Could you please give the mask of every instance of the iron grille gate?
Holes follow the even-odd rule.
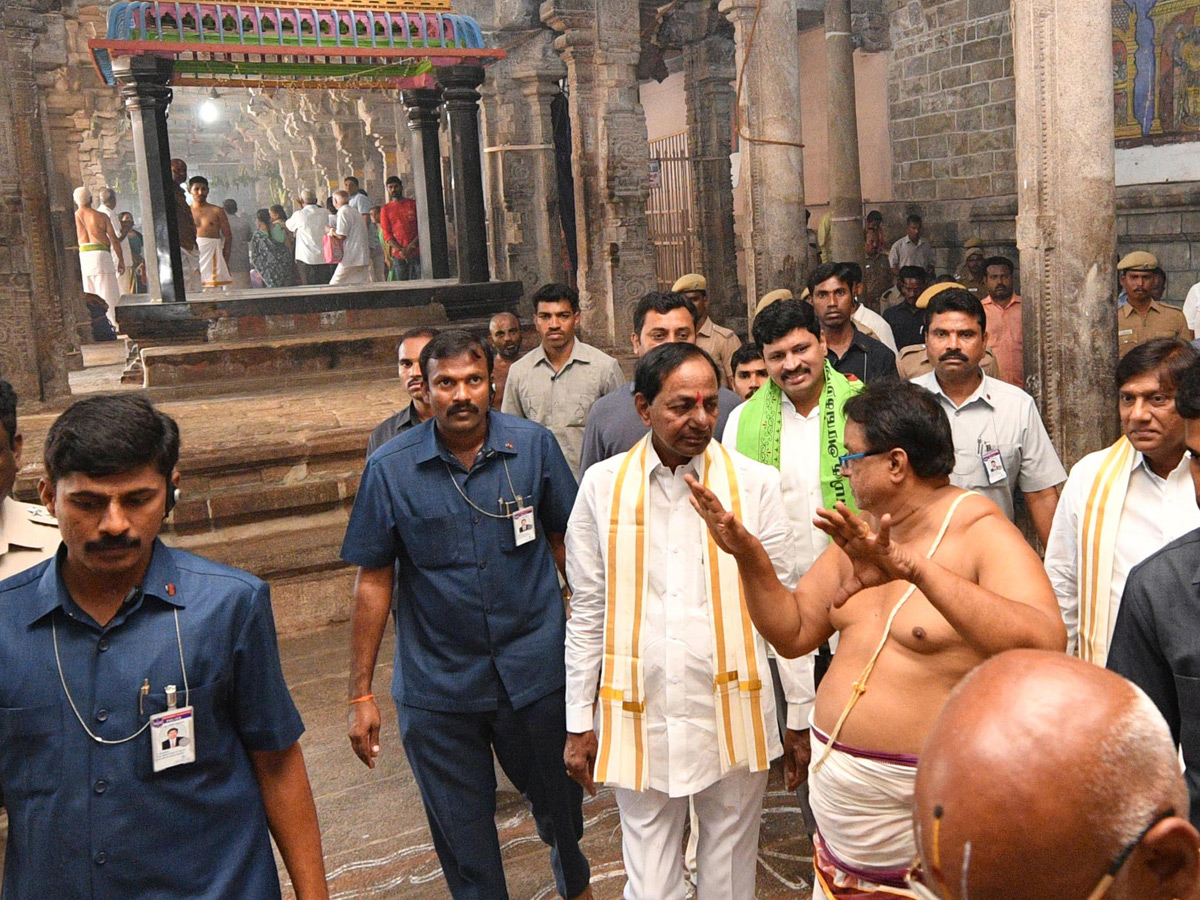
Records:
[[[695,220],[692,190],[692,167],[688,152],[686,131],[649,142],[651,172],[649,196],[647,202],[648,235],[655,252],[656,275],[660,291],[667,291],[679,276],[695,271]]]

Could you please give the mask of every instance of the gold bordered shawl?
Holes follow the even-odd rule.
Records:
[[[599,743],[595,780],[641,791],[648,788],[646,705],[642,653],[648,575],[646,563],[654,526],[647,518],[648,478],[646,461],[652,435],[647,435],[625,455],[618,469],[612,494],[604,561],[606,567],[605,646],[598,702],[597,730]],[[764,771],[769,765],[766,725],[763,718],[762,675],[767,667],[749,617],[735,560],[718,548],[701,519],[695,518],[701,542],[713,648],[713,696],[722,773],[747,762],[750,772]],[[741,520],[741,498],[732,458],[719,443],[711,441],[702,458],[701,481]]]
[[[1106,451],[1098,472],[1092,483],[1077,528],[1079,563],[1076,588],[1079,605],[1079,636],[1077,653],[1082,659],[1104,665],[1107,657],[1112,610],[1111,585],[1117,535],[1133,465],[1137,454],[1128,439],[1123,436]]]

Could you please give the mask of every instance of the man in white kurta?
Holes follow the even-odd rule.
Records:
[[[691,798],[698,824],[698,900],[749,900],[753,899],[759,826],[770,761],[782,753],[766,660],[766,644],[749,623],[734,575],[732,607],[716,549],[691,503],[686,475],[704,482],[723,479],[770,555],[781,581],[797,582],[795,545],[774,469],[727,450],[711,440],[717,412],[717,370],[710,358],[692,344],[667,344],[642,357],[635,380],[635,404],[653,431],[629,452],[593,465],[585,474],[567,531],[567,573],[573,592],[566,638],[568,771],[591,789],[592,778],[612,784],[621,816],[627,900],[683,900],[687,884],[680,847]],[[609,576],[620,568],[619,497],[642,484],[638,515],[644,519],[644,602],[637,617],[636,585],[642,579]],[[603,708],[614,679],[605,662],[612,633],[634,623],[633,669],[642,671],[609,708],[619,711],[610,736]],[[734,672],[729,610],[742,610],[746,652]]]
[[[1198,355],[1187,343],[1173,339],[1154,339],[1137,346],[1123,357],[1117,367],[1118,403],[1123,435],[1114,445],[1085,456],[1072,468],[1059,500],[1045,552],[1045,568],[1056,593],[1068,634],[1068,652],[1104,666],[1127,576],[1134,566],[1170,542],[1200,526],[1200,518],[1184,445],[1183,420],[1174,407],[1174,380]]]

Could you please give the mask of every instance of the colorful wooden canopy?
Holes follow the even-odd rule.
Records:
[[[115,84],[111,61],[114,57],[149,55],[175,58],[173,84],[188,86],[238,87],[271,86],[366,88],[392,89],[425,86],[434,67],[487,62],[503,58],[504,50],[486,48],[481,28],[473,18],[449,11],[449,0],[406,0],[402,9],[398,0],[365,0],[341,3],[330,0],[318,0],[298,6],[152,0],[117,0],[108,11],[107,37],[87,42],[97,71],[106,84]]]

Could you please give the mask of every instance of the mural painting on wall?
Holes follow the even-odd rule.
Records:
[[[1123,147],[1200,140],[1200,0],[1114,0],[1112,7],[1115,134],[1117,145]]]

